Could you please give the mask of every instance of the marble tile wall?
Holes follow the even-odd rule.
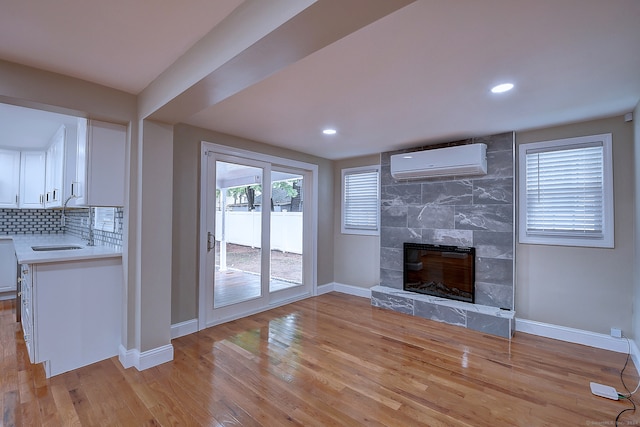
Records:
[[[510,132],[501,134],[399,151],[381,153],[381,246],[380,273],[382,286],[398,289],[402,289],[402,248],[404,242],[469,246],[476,247],[476,267],[475,300],[477,304],[510,310],[514,308],[513,248],[514,244],[514,165],[513,157],[514,134]],[[446,177],[417,180],[395,180],[390,173],[390,156],[397,153],[445,147],[471,143],[487,143],[488,174],[481,176]]]

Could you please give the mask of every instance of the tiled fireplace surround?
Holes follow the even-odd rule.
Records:
[[[381,154],[381,188],[380,285],[372,288],[371,305],[460,326],[503,337],[510,338],[515,330],[514,286],[514,133],[501,134]],[[476,259],[475,305],[468,303],[403,291],[403,242],[424,243],[476,247]],[[416,180],[395,180],[390,173],[390,156],[397,153],[445,147],[471,143],[487,143],[488,174],[481,176],[432,178]]]

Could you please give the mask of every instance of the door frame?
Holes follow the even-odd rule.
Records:
[[[198,309],[198,331],[202,329],[287,304],[294,301],[317,295],[317,246],[318,212],[318,166],[314,164],[208,142],[202,140],[201,145],[200,185],[200,207],[198,245],[199,250]],[[213,320],[207,319],[207,289],[208,285],[207,280],[207,221],[207,180],[210,179],[208,168],[208,159],[209,153],[237,157],[251,161],[265,162],[277,167],[297,169],[304,174],[305,207],[304,216],[303,263],[305,267],[303,274],[303,282],[309,284],[308,290],[298,295],[282,300],[269,301],[266,305],[260,308],[240,311]]]

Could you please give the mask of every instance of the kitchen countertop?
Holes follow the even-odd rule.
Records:
[[[20,264],[31,264],[55,262],[90,259],[120,257],[122,256],[122,250],[104,246],[88,246],[86,241],[75,236],[62,234],[51,234],[49,235],[10,235],[0,236],[0,240],[9,239],[13,240],[17,259]],[[70,245],[81,246],[81,249],[49,251],[34,251],[30,246],[43,246],[45,245]]]

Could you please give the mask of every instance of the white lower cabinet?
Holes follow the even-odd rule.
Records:
[[[46,378],[112,357],[117,355],[121,341],[123,278],[122,262],[120,257],[25,265],[21,265],[22,304],[22,324],[31,363],[44,363]]]
[[[14,297],[15,295],[17,274],[16,269],[17,264],[14,247],[13,240],[0,238],[0,293],[12,292]]]

